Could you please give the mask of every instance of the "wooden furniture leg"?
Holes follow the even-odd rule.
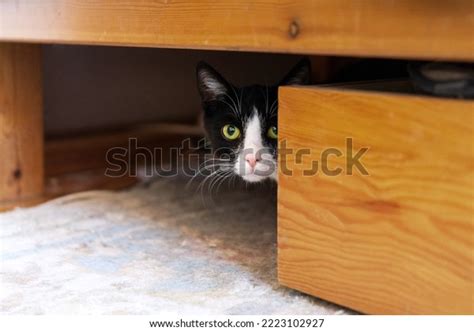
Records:
[[[43,116],[41,58],[41,46],[32,44],[0,43],[0,207],[8,205],[13,206],[26,204],[42,195],[44,187],[43,140]]]

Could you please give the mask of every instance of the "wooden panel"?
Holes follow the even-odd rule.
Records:
[[[280,163],[278,210],[278,276],[282,284],[366,313],[387,314],[438,314],[474,313],[474,102],[418,96],[324,88],[288,88],[280,88],[279,129],[280,143],[287,141],[287,149],[311,148],[311,155],[303,156],[300,165],[292,154],[286,158],[286,167],[293,170],[293,176],[284,175]],[[321,170],[314,176],[304,176],[302,171],[310,166],[312,160],[320,160],[322,152],[328,148],[338,148],[344,155],[340,157],[329,156],[327,166],[331,171],[340,166],[344,171],[335,177]],[[362,148],[370,148],[360,160],[369,175],[364,175],[355,168],[349,176],[346,166],[347,138],[353,138],[353,156]]]
[[[37,45],[0,44],[0,182],[0,201],[16,201],[33,198],[43,193],[43,123],[42,100],[41,65],[41,47]]]
[[[52,43],[66,43],[216,49],[263,51],[295,53],[435,58],[474,60],[474,41],[472,35],[474,28],[474,2],[470,0],[437,1],[339,0],[268,0],[256,1],[246,0],[162,1],[146,0],[137,2],[121,0],[86,1],[48,0],[39,1],[19,0],[0,1],[0,39],[7,40]]]
[[[44,193],[28,199],[0,201],[0,212],[20,206],[25,207],[35,205],[60,196],[87,190],[120,189],[134,185],[143,180],[143,177],[137,177],[125,172],[122,176],[109,176],[105,175],[108,164],[106,158],[107,151],[112,148],[122,148],[127,150],[128,156],[123,159],[129,168],[137,165],[138,173],[144,173],[144,158],[136,158],[139,164],[135,164],[136,153],[141,152],[129,145],[129,138],[137,139],[137,146],[151,150],[155,148],[161,148],[163,152],[158,160],[154,159],[154,163],[161,162],[168,166],[172,154],[171,149],[176,148],[182,148],[183,153],[195,152],[187,149],[181,142],[189,137],[194,147],[204,134],[199,126],[161,123],[150,123],[145,125],[137,125],[125,128],[100,132],[47,138],[45,142],[45,184]]]
[[[145,125],[136,125],[114,130],[109,130],[98,132],[51,137],[46,140],[45,151],[45,156],[46,176],[52,176],[92,169],[105,169],[107,166],[106,154],[109,149],[114,148],[124,148],[131,153],[130,158],[136,157],[130,149],[129,139],[132,138],[136,139],[139,146],[152,150],[158,147],[166,151],[172,148],[180,147],[183,140],[190,138],[193,143],[203,137],[204,133],[201,128],[195,125],[188,125],[164,123],[150,123]],[[165,162],[169,162],[169,152],[161,156],[161,161]]]

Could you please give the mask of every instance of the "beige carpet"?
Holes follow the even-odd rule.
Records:
[[[0,215],[1,264],[0,269],[0,301],[2,314],[154,314],[168,312],[187,314],[328,314],[349,312],[341,308],[278,286],[276,279],[276,207],[274,188],[259,187],[232,189],[221,187],[219,192],[214,191],[212,197],[194,187],[186,188],[183,179],[163,179],[122,192],[94,191],[67,196],[30,209],[19,209]]]

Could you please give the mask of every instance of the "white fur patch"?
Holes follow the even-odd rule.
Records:
[[[258,115],[257,111],[254,106],[253,112],[247,123],[244,133],[245,133],[244,144],[244,149],[253,149],[254,153],[263,148],[262,137],[262,130],[261,121]]]

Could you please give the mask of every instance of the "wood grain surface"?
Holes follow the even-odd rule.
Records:
[[[91,44],[183,48],[242,50],[294,53],[424,58],[474,60],[474,2],[470,0],[437,1],[339,0],[268,0],[180,1],[76,0],[44,0],[40,1],[18,0],[0,1],[0,40],[39,42],[45,43]]]
[[[37,45],[31,45],[0,43],[0,176],[0,201],[29,199],[41,195],[43,191],[43,120],[41,66],[41,48]]]
[[[279,128],[280,143],[287,140],[287,147],[292,149],[311,148],[311,154],[303,157],[299,165],[294,155],[287,156],[286,166],[294,171],[292,176],[283,175],[280,165],[278,209],[278,276],[281,284],[366,313],[385,314],[474,314],[474,102],[412,95],[331,88],[296,88],[286,87],[280,89]],[[327,166],[331,171],[340,166],[343,171],[339,176],[331,176],[320,171],[314,176],[304,176],[302,172],[310,166],[312,160],[320,160],[322,152],[328,148],[338,148],[344,156],[329,156]],[[346,166],[346,138],[352,138],[354,155],[361,148],[370,148],[360,160],[369,174],[364,175],[356,169],[349,175]]]

